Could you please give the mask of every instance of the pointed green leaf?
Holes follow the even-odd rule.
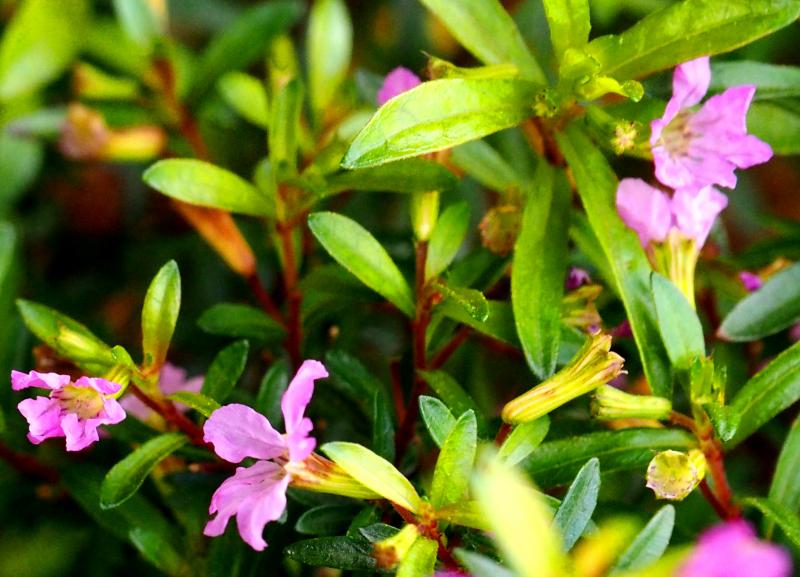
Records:
[[[768,99],[787,98],[800,96],[800,68],[793,66],[778,65],[753,61],[729,61],[712,63],[711,83],[709,89],[713,91],[721,91],[731,87],[747,84],[753,84],[757,86],[756,99],[762,101]]]
[[[283,416],[280,406],[282,397],[288,386],[290,378],[290,368],[287,360],[279,360],[271,365],[262,378],[256,400],[255,408],[261,413],[266,416],[269,421],[275,428],[280,430],[283,425]]]
[[[445,441],[455,426],[456,419],[444,403],[436,398],[423,395],[419,397],[420,412],[427,429],[437,446],[442,447]]]
[[[311,105],[319,116],[334,97],[349,68],[352,48],[353,26],[344,0],[315,0],[309,18],[307,43]]]
[[[425,279],[429,280],[441,274],[450,264],[455,257],[466,235],[470,221],[470,206],[465,202],[460,202],[447,207],[438,218],[428,244],[428,250],[425,267]]]
[[[313,566],[328,567],[354,571],[370,571],[375,569],[376,561],[372,554],[372,546],[363,540],[359,540],[348,537],[333,536],[335,537],[322,537],[293,543],[284,549],[284,554],[291,559]]]
[[[231,172],[206,162],[192,159],[169,159],[159,161],[145,171],[143,178],[148,185],[169,197],[194,205],[220,209],[236,213],[257,216],[271,216],[271,210],[268,201],[254,186]]]
[[[652,291],[659,323],[659,328],[667,353],[673,366],[678,369],[685,370],[689,368],[694,359],[705,357],[705,345],[701,323],[696,313],[679,289],[670,281],[658,273],[651,273],[651,280]]]
[[[747,118],[747,125],[750,133],[767,142],[772,148],[775,155],[791,155],[800,154],[800,111],[796,104],[796,100],[777,100],[765,102],[754,102],[750,107]]]
[[[451,311],[453,307],[458,307],[469,317],[480,323],[486,321],[489,315],[488,302],[485,296],[478,290],[460,287],[455,287],[441,282],[435,287],[444,298],[444,303],[449,303]]]
[[[217,86],[227,104],[246,120],[262,128],[269,128],[269,104],[266,90],[263,81],[248,74],[240,72],[230,72],[219,79]]]
[[[393,461],[395,457],[395,448],[394,423],[393,412],[387,398],[382,391],[376,391],[373,396],[372,421],[372,447],[375,453],[389,461]]]
[[[171,260],[162,267],[151,282],[145,297],[142,312],[142,326],[144,366],[151,366],[160,367],[164,364],[174,330],[177,322],[181,300],[181,282],[179,270],[175,261]]]
[[[573,122],[564,133],[559,134],[558,141],[571,169],[592,228],[597,236],[609,262],[633,332],[648,382],[656,395],[671,398],[672,384],[669,363],[660,335],[655,309],[650,289],[650,265],[635,233],[626,227],[617,213],[615,206],[617,179],[607,160]]]
[[[163,32],[156,9],[156,5],[146,0],[113,0],[114,9],[118,19],[127,36],[139,45],[147,48],[151,47],[153,43]]]
[[[301,515],[297,520],[295,524],[295,530],[299,533],[307,535],[322,536],[336,535],[345,531],[352,520],[358,509],[354,509],[354,505],[322,505],[308,510]]]
[[[443,444],[435,467],[431,490],[431,503],[436,509],[456,504],[464,498],[468,487],[477,449],[477,424],[474,411],[467,411],[461,416]]]
[[[189,438],[180,433],[166,433],[148,441],[115,465],[108,473],[103,481],[100,492],[100,504],[102,508],[107,509],[117,507],[133,496],[156,465],[162,460],[187,443]]]
[[[168,396],[167,399],[171,401],[183,404],[195,410],[207,418],[216,410],[221,406],[217,401],[200,393],[196,393],[188,391],[179,391]]]
[[[546,415],[532,421],[516,425],[508,436],[503,442],[498,452],[498,457],[504,461],[507,465],[512,466],[516,465],[526,458],[539,446],[546,436],[549,430],[550,424],[550,418]]]
[[[299,145],[300,122],[303,100],[303,87],[298,78],[293,78],[279,89],[273,96],[272,106],[269,129],[269,157],[272,168],[276,173],[279,180],[295,174],[296,170],[298,145]]]
[[[434,573],[435,566],[437,558],[438,544],[436,541],[420,536],[413,544],[398,566],[396,574],[397,577],[431,577]]]
[[[416,512],[419,508],[421,501],[416,491],[409,481],[392,464],[363,446],[354,443],[344,442],[332,442],[324,445],[321,449],[327,456],[335,462],[360,483],[392,502],[412,512]]]
[[[779,526],[794,547],[796,551],[800,551],[800,517],[794,510],[786,508],[768,499],[760,498],[748,498],[741,501],[744,505],[754,507],[763,513],[765,518]]]
[[[600,485],[600,470],[598,458],[592,458],[583,466],[575,478],[557,511],[554,520],[554,524],[559,530],[562,536],[564,550],[569,551],[584,531],[591,518],[597,503]]]
[[[465,412],[472,410],[477,418],[479,426],[479,430],[483,429],[485,419],[474,400],[454,378],[444,371],[420,371],[419,373],[422,377],[439,397],[443,400],[453,415],[460,417]]]
[[[451,150],[451,162],[460,169],[486,187],[501,193],[505,194],[513,190],[525,190],[527,186],[526,178],[522,175],[496,150],[483,140],[476,140],[457,146]]]
[[[616,562],[609,574],[617,575],[623,572],[644,568],[655,562],[662,556],[668,545],[673,531],[675,516],[675,508],[671,505],[666,505],[660,509],[640,532]]]
[[[229,396],[245,369],[249,350],[249,343],[245,339],[230,344],[217,354],[206,373],[201,393],[221,403]]]
[[[198,320],[198,326],[207,333],[224,336],[239,338],[246,338],[269,343],[278,342],[285,338],[286,332],[283,326],[260,309],[248,305],[231,303],[219,303],[206,310]]]
[[[568,48],[581,49],[588,42],[591,26],[589,4],[588,0],[543,0],[544,9],[550,31],[550,35],[554,53],[560,61]]]
[[[449,190],[455,187],[457,180],[453,173],[439,163],[419,158],[409,158],[379,166],[355,170],[341,171],[326,177],[325,188],[317,193],[317,199],[325,198],[346,190],[399,192],[403,193],[424,192],[436,190]]]
[[[800,507],[800,477],[796,474],[800,467],[800,418],[796,418],[793,423],[783,444],[777,462],[768,494],[768,500],[782,510],[797,511]],[[773,522],[769,521],[767,525],[767,535],[771,534]]]
[[[372,119],[351,144],[342,162],[344,168],[361,168],[383,164],[391,161],[445,149],[515,125],[532,115],[531,103],[538,87],[534,84],[523,80],[445,79],[427,82],[394,98],[381,107]]]
[[[459,548],[454,551],[455,556],[474,577],[514,577],[514,573],[490,558],[474,552],[464,549]]]
[[[386,251],[374,237],[358,223],[345,216],[329,212],[319,212],[309,215],[308,220],[309,227],[317,239],[334,259],[371,289],[380,294],[410,317],[414,316],[415,306],[411,290],[402,274]]]

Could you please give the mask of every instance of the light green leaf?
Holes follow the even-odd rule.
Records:
[[[515,328],[511,305],[504,301],[488,300],[487,304],[489,313],[485,321],[480,321],[469,315],[464,308],[451,302],[445,301],[435,308],[435,312],[440,313],[447,317],[471,327],[480,332],[498,340],[514,346],[519,347],[519,343]]]
[[[620,557],[612,568],[610,575],[617,575],[625,571],[630,571],[644,568],[655,562],[662,556],[668,545],[673,531],[675,516],[675,508],[671,505],[666,505],[660,509],[640,532]]]
[[[589,4],[588,0],[543,0],[544,9],[550,31],[550,35],[554,53],[560,62],[567,49],[582,49],[588,41],[591,27]]]
[[[544,84],[546,79],[540,66],[527,47],[515,23],[498,0],[420,0],[424,5],[434,13],[460,43],[475,56],[486,64],[498,64],[511,63],[516,65],[524,78]]]
[[[120,505],[133,496],[153,469],[158,463],[188,442],[188,438],[180,433],[166,433],[148,441],[115,465],[108,473],[103,481],[100,492],[100,504],[103,509],[110,509]]]
[[[254,186],[231,172],[206,162],[192,159],[168,159],[157,162],[145,171],[142,179],[150,186],[170,197],[195,205],[221,209],[232,212],[255,216],[271,216],[271,207],[267,200]]]
[[[768,499],[760,498],[747,498],[741,502],[746,506],[751,506],[757,509],[763,513],[766,519],[778,525],[792,544],[796,551],[800,551],[800,517],[794,510],[786,508]]]
[[[139,45],[149,48],[153,43],[163,32],[160,20],[155,8],[155,4],[144,0],[113,0],[113,6],[120,24],[128,37]]]
[[[423,395],[419,397],[420,412],[427,429],[437,446],[441,448],[456,424],[456,419],[444,403],[436,398]]]
[[[410,317],[414,316],[415,307],[412,292],[402,274],[386,251],[374,237],[358,223],[345,216],[329,212],[319,212],[309,215],[308,220],[309,227],[316,238],[336,261],[374,291],[380,294]]]
[[[670,281],[658,273],[651,273],[651,280],[652,291],[659,323],[659,328],[667,353],[673,366],[678,369],[685,370],[689,368],[694,359],[705,357],[705,346],[701,323],[696,313],[678,288]]]
[[[466,411],[458,420],[442,446],[435,468],[431,489],[431,504],[437,509],[458,503],[464,498],[468,488],[477,448],[477,424],[474,411]]]
[[[597,237],[609,262],[635,338],[647,380],[656,395],[671,398],[672,383],[668,358],[661,339],[654,305],[650,289],[650,265],[636,235],[624,225],[615,208],[615,199],[618,182],[614,173],[604,156],[573,122],[564,133],[558,134],[558,141],[572,171],[591,226]]]
[[[217,84],[218,89],[229,106],[245,119],[253,124],[262,128],[269,128],[269,103],[265,87],[262,81],[248,74],[240,72],[230,72],[221,77]]]
[[[713,62],[711,66],[712,71],[709,89],[713,91],[721,91],[728,88],[745,84],[753,84],[757,86],[755,100],[760,100],[795,97],[800,96],[800,68],[792,66],[779,65],[752,61],[728,61],[726,62]]]
[[[436,289],[445,299],[441,302],[450,305],[450,311],[455,307],[462,309],[465,314],[479,323],[485,322],[489,316],[488,302],[484,295],[478,290],[460,287],[454,287],[441,282],[436,285]]]
[[[509,435],[503,442],[498,452],[498,457],[510,466],[516,465],[526,458],[539,446],[546,436],[549,430],[550,422],[550,418],[546,415],[537,419],[515,426]]]
[[[768,499],[783,511],[797,511],[800,507],[800,477],[796,474],[800,467],[800,418],[796,418],[793,423],[783,444],[777,462],[768,494]],[[774,523],[770,520],[767,524],[767,536],[771,534]]]
[[[206,373],[201,393],[221,403],[229,396],[245,369],[249,350],[249,343],[245,340],[240,340],[229,345],[217,354]]]
[[[398,566],[396,574],[397,577],[431,577],[434,573],[438,549],[438,543],[434,540],[419,536],[409,550]]]
[[[344,0],[315,0],[309,18],[307,44],[311,105],[319,116],[331,101],[336,93],[349,68],[352,48],[353,26]]]
[[[280,88],[273,96],[271,115],[269,127],[269,155],[271,166],[275,172],[279,181],[296,173],[297,156],[300,128],[300,118],[303,101],[303,87],[298,78],[293,78]]]
[[[517,332],[529,367],[542,380],[554,374],[560,345],[561,327],[561,313],[567,262],[567,244],[569,225],[570,194],[569,185],[565,178],[547,163],[541,162],[537,170],[532,191],[528,198],[523,217],[521,230],[515,245],[511,281],[511,298]]]
[[[350,475],[364,486],[394,503],[412,512],[417,512],[421,503],[421,499],[412,485],[392,464],[363,446],[354,443],[344,442],[334,442],[326,444],[321,448],[322,452],[344,469]]]
[[[480,554],[465,549],[457,548],[454,552],[455,556],[474,577],[514,577],[514,574],[504,566],[489,558]]]
[[[18,137],[11,133],[11,125],[2,126],[2,121],[0,119],[0,181],[3,185],[0,189],[0,215],[5,214],[24,192],[32,186],[39,174],[44,160],[44,146],[42,142],[29,138]]]
[[[216,410],[221,406],[217,401],[200,393],[196,393],[188,391],[179,391],[168,396],[167,399],[171,401],[183,404],[195,410],[207,418]]]
[[[464,202],[449,205],[438,218],[428,244],[428,251],[425,266],[425,277],[426,281],[438,276],[448,267],[455,257],[466,235],[470,221],[470,208],[468,203]]]
[[[394,98],[381,107],[372,119],[351,144],[342,162],[344,168],[361,168],[383,164],[391,161],[445,149],[515,125],[533,114],[531,105],[538,86],[525,80],[445,79],[427,82]]]
[[[504,194],[514,190],[527,190],[527,179],[522,175],[496,150],[483,140],[476,140],[458,146],[452,149],[451,160],[453,164],[484,186],[491,189]]]
[[[274,319],[261,310],[248,305],[232,303],[219,303],[206,310],[198,320],[198,326],[207,333],[238,338],[246,338],[270,343],[282,341],[286,334],[284,327]]]
[[[324,198],[346,190],[371,191],[385,191],[406,193],[449,190],[455,187],[457,180],[453,174],[439,163],[419,158],[410,158],[374,167],[349,171],[342,171],[325,177],[325,187],[316,193],[317,198]]]
[[[152,281],[146,294],[142,311],[142,326],[144,366],[160,367],[164,364],[174,330],[177,322],[181,300],[181,282],[179,270],[175,261],[171,260],[162,267]]]
[[[596,506],[600,485],[600,470],[598,458],[592,458],[583,466],[574,480],[557,511],[553,521],[562,536],[564,550],[569,551],[584,531],[590,520]]]
[[[772,148],[775,154],[784,155],[793,155],[800,154],[800,109],[795,100],[788,101],[784,100],[762,102],[754,102],[750,107],[747,118],[747,124],[750,133],[767,142]]]

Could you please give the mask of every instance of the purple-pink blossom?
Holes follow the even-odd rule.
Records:
[[[711,77],[709,57],[702,57],[676,66],[673,79],[673,94],[662,117],[651,122],[651,143],[656,176],[661,183],[675,189],[698,190],[711,184],[732,188],[736,185],[735,169],[748,167],[766,162],[773,154],[769,145],[754,136],[747,134],[746,115],[756,89],[753,85],[734,86],[710,98],[695,112],[691,108],[698,104],[707,92]]]
[[[282,435],[273,428],[267,418],[246,405],[230,404],[214,411],[204,425],[204,440],[213,444],[215,452],[223,459],[235,463],[249,457],[258,460],[251,466],[237,468],[235,474],[224,481],[212,496],[209,513],[216,516],[208,521],[204,530],[206,536],[218,536],[223,533],[231,517],[236,516],[237,527],[243,540],[259,552],[268,546],[262,535],[266,523],[279,519],[286,507],[286,491],[292,477],[285,467],[291,463],[300,463],[312,454],[317,442],[309,434],[314,426],[304,414],[313,394],[315,380],[329,376],[325,368],[319,361],[307,360],[302,365],[284,393],[281,404],[286,433]]]
[[[377,102],[380,107],[394,97],[407,91],[412,89],[421,84],[421,80],[412,72],[406,68],[402,67],[397,67],[390,72],[385,78],[383,83],[377,94]]]
[[[12,390],[17,391],[32,387],[50,390],[49,396],[40,396],[23,400],[18,405],[18,409],[29,423],[29,432],[27,436],[31,443],[38,444],[48,438],[65,437],[67,451],[80,451],[99,439],[97,428],[101,425],[117,424],[126,418],[126,412],[113,396],[121,390],[121,385],[100,378],[81,377],[73,383],[70,376],[50,373],[11,371]]]
[[[761,288],[763,282],[759,275],[748,271],[743,271],[739,274],[739,278],[746,291],[751,292],[756,291]]]
[[[584,269],[577,267],[571,267],[568,273],[567,279],[565,283],[565,291],[572,291],[582,286],[591,282],[591,278],[588,272]]]
[[[759,540],[752,527],[745,520],[728,521],[711,528],[702,534],[695,548],[678,571],[677,577],[788,577],[792,570],[791,558],[784,549],[772,543]]]
[[[162,367],[159,376],[158,385],[162,393],[166,396],[180,391],[195,392],[200,392],[204,380],[204,376],[198,376],[187,379],[187,370],[167,362]],[[130,414],[143,421],[148,421],[155,413],[138,398],[132,395],[127,395],[120,400],[120,403],[127,413]],[[186,410],[182,405],[178,405],[179,410]]]

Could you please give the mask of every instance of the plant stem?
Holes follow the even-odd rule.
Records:
[[[288,226],[281,222],[277,222],[277,229],[281,242],[284,270],[283,278],[285,295],[287,302],[286,322],[287,330],[286,348],[294,369],[298,369],[301,361],[302,330],[301,319],[301,312],[302,294],[299,288],[299,280],[297,262],[293,242],[293,226]]]
[[[284,324],[284,320],[280,310],[275,304],[266,290],[257,273],[255,273],[246,278],[248,284],[260,305],[269,315],[271,317],[282,325]]]
[[[208,448],[209,446],[203,439],[203,430],[197,425],[177,410],[172,402],[153,399],[133,383],[130,383],[129,387],[133,394],[147,406],[161,416],[164,420],[173,425],[188,436],[190,440],[194,445]]]
[[[471,327],[464,326],[459,329],[449,342],[442,347],[434,356],[429,364],[430,368],[435,370],[441,368],[458,349],[468,338],[472,331]]]

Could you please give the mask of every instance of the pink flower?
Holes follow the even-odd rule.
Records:
[[[23,400],[18,405],[19,410],[29,423],[28,439],[34,444],[38,444],[48,438],[65,437],[67,451],[80,451],[99,439],[97,428],[101,425],[116,424],[125,419],[126,415],[125,411],[113,395],[122,389],[119,384],[99,378],[82,377],[72,383],[70,376],[53,373],[40,373],[33,371],[27,374],[17,371],[11,371],[12,390],[17,391],[31,387],[43,388],[50,391],[49,397],[40,396]]]
[[[377,102],[380,107],[389,100],[396,96],[412,89],[422,83],[420,79],[411,71],[403,67],[397,67],[390,72],[385,78],[383,83],[377,94]]]
[[[303,462],[313,451],[317,442],[309,434],[314,425],[303,414],[313,394],[315,380],[329,376],[325,368],[319,361],[307,360],[302,365],[284,393],[281,404],[286,430],[284,435],[279,434],[264,416],[247,406],[239,404],[230,404],[215,410],[204,425],[204,440],[214,445],[215,452],[225,460],[237,463],[248,457],[258,460],[250,467],[238,467],[234,475],[224,481],[212,497],[208,513],[217,515],[208,521],[203,533],[208,536],[219,536],[224,532],[230,518],[235,515],[239,532],[243,540],[256,550],[261,551],[267,546],[262,535],[266,523],[279,519],[286,507],[286,491],[292,476],[285,467],[291,463]]]
[[[578,267],[571,267],[569,271],[567,279],[565,283],[565,291],[571,291],[591,282],[591,277],[587,271]]]
[[[727,205],[727,197],[709,185],[696,191],[681,189],[675,192],[671,198],[665,193],[642,180],[626,178],[620,181],[617,191],[616,202],[617,210],[626,225],[638,234],[642,246],[646,247],[653,242],[664,242],[671,229],[677,229],[684,237],[694,240],[698,248],[703,245],[717,216]]]
[[[746,132],[746,115],[756,89],[753,85],[736,86],[710,98],[696,111],[691,110],[707,92],[711,75],[708,57],[701,57],[677,66],[673,79],[673,95],[668,103],[663,117],[651,122],[651,143],[656,176],[660,182],[675,189],[697,190],[713,184],[733,188],[736,184],[735,168],[748,168],[771,159],[772,151],[769,145]]]
[[[754,530],[746,521],[738,520],[724,523],[707,530],[700,538],[696,547],[678,572],[678,577],[788,577],[792,569],[791,559],[788,553],[777,545],[757,539]]]
[[[159,387],[162,393],[166,396],[181,391],[196,392],[200,392],[204,380],[204,376],[198,376],[187,379],[187,374],[186,370],[167,362],[162,366],[159,376]],[[127,395],[120,400],[120,403],[127,413],[131,414],[142,421],[147,421],[155,414],[151,409],[135,396],[131,395]],[[180,410],[186,410],[183,406],[179,405]]]
[[[743,285],[745,289],[749,292],[754,292],[761,288],[763,282],[760,277],[756,274],[748,271],[743,271],[739,274],[739,278]]]

